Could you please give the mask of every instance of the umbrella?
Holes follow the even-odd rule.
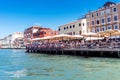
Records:
[[[36,41],[41,39],[39,38],[36,38],[32,39],[32,41]]]
[[[118,30],[118,31],[113,33],[113,34],[110,35],[112,36],[117,36],[118,35],[119,37],[120,33],[120,30]]]
[[[119,32],[119,30],[118,30],[108,29],[110,30],[102,31],[98,32],[98,34],[110,36],[111,38],[111,34],[112,36],[115,32]]]
[[[91,37],[98,37],[98,34],[97,33],[89,32],[90,33],[86,33],[80,34],[85,37],[90,37],[90,41],[91,41]]]
[[[45,36],[47,37],[37,38],[32,39],[32,41],[44,40],[48,40],[52,38],[52,36]]]
[[[82,40],[83,36],[79,35],[72,35],[73,38],[81,38]]]
[[[70,39],[72,36],[67,34],[60,34],[58,35],[52,36],[52,39],[55,40],[55,39],[60,40]]]
[[[99,35],[97,33],[89,32],[90,33],[85,33],[81,34],[82,36],[87,37],[97,37]]]
[[[91,37],[90,39],[89,37],[85,39],[87,40],[85,41],[94,40],[99,40],[103,39],[103,37],[99,38],[95,37]]]
[[[52,36],[48,36],[40,38],[40,40],[47,40],[52,39]]]
[[[115,41],[119,35],[120,37],[120,30],[118,30],[118,31],[111,34],[111,36],[115,36]]]

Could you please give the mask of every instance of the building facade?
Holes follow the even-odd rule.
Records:
[[[48,36],[53,36],[57,34],[58,34],[58,32],[49,28],[45,28],[38,26],[33,26],[29,28],[27,28],[24,32],[24,41],[25,45],[30,43],[31,41],[32,43],[32,39],[36,38],[40,38]]]
[[[38,26],[32,26],[32,27],[25,29],[24,34],[24,43],[25,45],[31,42],[31,41],[34,37],[33,38],[33,33],[34,33],[38,31],[40,27]]]
[[[119,30],[120,28],[120,5],[118,2],[117,4],[113,2],[106,2],[102,7],[95,11],[90,12],[92,11],[90,11],[87,15],[86,13],[87,27],[88,27],[87,30],[89,32],[93,32],[98,33],[96,32],[104,31],[110,29],[115,29]]]
[[[1,43],[0,44],[2,48],[16,48],[16,45],[15,40],[18,38],[22,38],[23,40],[23,33],[21,32],[16,32],[12,34],[11,34],[0,40]]]
[[[82,19],[78,20],[74,22],[69,23],[58,27],[58,32],[59,34],[63,34],[76,35],[81,35],[82,33],[86,33],[87,31],[86,19]]]
[[[6,38],[2,39],[0,39],[0,48],[2,48],[2,46],[6,46]]]
[[[17,48],[25,48],[24,42],[24,38],[23,37],[19,37],[15,39],[14,42],[14,46]]]
[[[35,33],[33,35],[34,38],[40,38],[48,36],[53,36],[58,34],[58,32],[49,28],[39,28],[39,30]]]

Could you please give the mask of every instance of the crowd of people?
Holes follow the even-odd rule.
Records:
[[[49,41],[35,42],[32,43],[27,45],[26,48],[29,49],[27,48],[32,49],[37,49],[41,50],[42,48],[42,50],[51,49],[74,49],[89,48],[93,48],[91,49],[100,48],[120,48],[120,38],[116,39],[112,38],[114,39],[108,39],[104,38],[103,40],[95,40],[91,41],[79,40],[69,40],[59,41],[55,41],[49,42]]]

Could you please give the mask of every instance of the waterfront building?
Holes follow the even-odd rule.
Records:
[[[30,43],[33,38],[33,33],[37,32],[40,27],[38,26],[32,26],[32,27],[25,29],[24,34],[24,43],[25,45],[29,43]]]
[[[93,32],[97,33],[98,32],[107,30],[112,29],[114,29],[119,30],[120,28],[120,4],[118,3],[110,2],[106,2],[102,7],[95,11],[88,11],[90,12],[86,14],[87,28],[88,26],[87,31],[89,32]]]
[[[13,45],[17,48],[25,48],[24,41],[24,37],[19,37],[15,39],[14,42],[15,45]]]
[[[4,39],[0,39],[0,49],[1,47],[6,45],[6,38],[2,38]]]
[[[81,35],[82,33],[86,33],[87,31],[86,19],[85,18],[81,18],[83,19],[80,19],[76,21],[63,25],[59,26],[58,28],[58,32],[59,34],[63,34],[76,35]]]
[[[11,47],[16,47],[14,48],[18,47],[16,46],[20,44],[19,41],[20,40],[16,40],[19,42],[17,42],[18,44],[15,43],[16,39],[22,38],[23,40],[24,36],[23,38],[23,33],[21,32],[16,32],[12,34],[11,41]]]
[[[33,33],[33,37],[36,38],[40,38],[49,36],[53,36],[58,34],[58,32],[49,28],[39,28],[37,32]]]
[[[6,49],[8,47],[9,49],[12,45],[12,34],[11,34],[5,37],[7,38],[5,38],[6,44]]]
[[[57,34],[58,34],[58,32],[49,28],[44,28],[40,26],[32,26],[32,27],[25,29],[24,34],[24,41],[25,45],[30,43],[31,41],[32,43],[32,39],[36,38],[40,38],[48,36],[53,36]]]
[[[21,32],[16,32],[12,34],[11,34],[0,40],[1,44],[1,47],[6,48],[12,48],[16,47],[15,41],[16,39],[21,37],[22,39],[23,37],[23,33]]]

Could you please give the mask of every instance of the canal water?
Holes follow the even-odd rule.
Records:
[[[73,56],[59,55],[55,55],[37,54],[31,54],[25,53],[25,50],[4,50],[0,49],[0,80],[120,80],[120,59],[110,58],[88,58]]]

